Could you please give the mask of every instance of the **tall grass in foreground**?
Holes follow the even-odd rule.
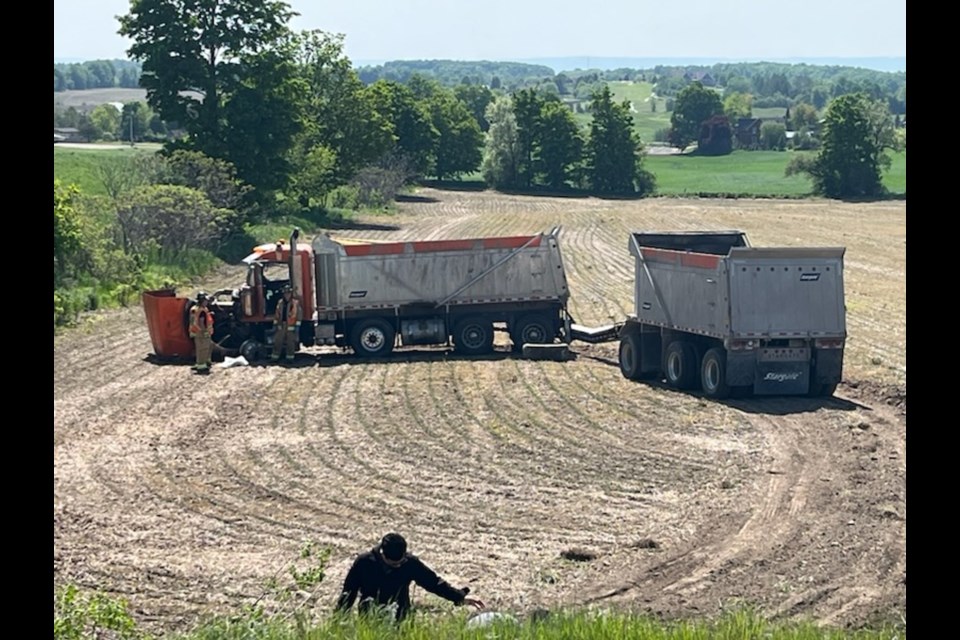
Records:
[[[716,621],[663,622],[649,617],[618,613],[575,613],[557,614],[540,621],[498,620],[485,626],[471,627],[464,615],[430,619],[417,619],[398,626],[382,619],[331,618],[310,629],[290,622],[246,620],[212,622],[192,632],[172,637],[178,640],[412,640],[454,639],[471,640],[616,640],[755,640],[900,640],[906,638],[905,625],[901,628],[890,627],[872,630],[822,629],[811,623],[768,622],[749,611],[728,612]]]
[[[508,614],[496,614],[483,625],[465,609],[447,609],[448,613],[419,611],[399,625],[393,622],[390,609],[381,610],[381,615],[358,616],[352,613],[317,618],[312,590],[323,581],[329,552],[305,547],[299,562],[307,564],[302,570],[291,564],[287,569],[294,581],[284,585],[271,579],[268,591],[276,601],[269,614],[264,606],[245,606],[233,615],[212,618],[185,632],[166,632],[161,636],[166,640],[507,640],[906,640],[906,619],[901,616],[886,615],[869,627],[855,630],[819,627],[811,622],[769,621],[745,604],[729,609],[714,619],[663,620],[622,610],[574,610],[540,611],[522,620]],[[102,639],[149,640],[154,637],[137,627],[127,600],[99,592],[89,592],[69,583],[55,590],[54,617],[54,640]]]

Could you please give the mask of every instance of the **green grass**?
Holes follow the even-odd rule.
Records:
[[[774,197],[801,197],[811,195],[811,181],[805,176],[784,177],[784,171],[794,152],[758,151],[735,151],[729,155],[714,157],[684,155],[668,156],[648,156],[644,161],[644,166],[656,176],[658,195],[678,196],[704,194],[731,194],[743,196]],[[884,174],[884,184],[893,194],[906,194],[906,161],[904,152],[893,156],[892,168]]]
[[[811,183],[808,177],[802,176],[784,177],[784,170],[793,154],[787,152],[735,151],[729,155],[713,157],[684,155],[664,156],[648,156],[644,161],[644,166],[656,176],[658,194],[671,196],[694,195],[702,193],[720,194],[724,193],[763,196],[787,196],[798,197],[811,194]]]
[[[103,160],[110,158],[130,158],[137,154],[154,153],[161,147],[155,144],[144,144],[133,147],[115,148],[104,148],[100,145],[92,145],[83,149],[54,147],[54,177],[59,179],[65,184],[77,184],[83,193],[91,195],[107,195],[106,189],[97,174],[97,164]]]
[[[612,638],[639,640],[752,640],[762,638],[772,640],[906,640],[905,628],[890,626],[873,630],[847,630],[819,628],[811,623],[770,623],[748,611],[729,612],[713,622],[693,620],[669,622],[622,612],[600,613],[560,613],[540,621],[503,619],[484,627],[468,628],[465,613],[459,613],[446,618],[416,619],[398,626],[379,619],[329,618],[312,627],[305,624],[298,629],[294,623],[265,619],[253,620],[249,617],[228,621],[222,620],[208,623],[192,632],[171,637],[175,640],[222,640],[248,638],[267,640],[321,639],[338,640],[417,640],[447,639],[476,640],[496,639],[537,640],[607,640]]]
[[[645,82],[632,82],[617,81],[608,83],[615,101],[619,103],[625,100],[631,101],[636,111],[631,113],[634,121],[634,127],[646,145],[654,141],[654,134],[657,130],[669,127],[671,114],[666,111],[666,100],[662,98],[652,98],[653,90],[653,84]],[[651,111],[651,100],[656,102],[657,112]],[[585,120],[589,123],[589,114]]]
[[[884,177],[883,184],[893,193],[901,193],[906,194],[906,151],[895,154],[891,154],[891,166],[889,170],[884,173]]]

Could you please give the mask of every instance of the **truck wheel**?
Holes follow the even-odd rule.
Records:
[[[553,323],[545,316],[538,314],[521,317],[511,329],[511,338],[515,351],[521,351],[524,344],[551,344],[556,336]]]
[[[731,390],[726,380],[726,352],[721,348],[711,348],[704,355],[701,368],[701,385],[704,392],[708,397],[720,399],[728,397]]]
[[[668,347],[665,362],[665,376],[668,383],[675,388],[685,390],[694,388],[697,382],[698,364],[694,348],[691,343],[684,341],[674,341]]]
[[[240,355],[246,359],[247,361],[251,363],[259,359],[262,347],[258,341],[254,339],[248,339],[242,343],[239,349]]]
[[[632,333],[621,339],[619,351],[619,362],[621,373],[626,379],[637,380],[641,378],[641,370],[640,365],[641,349],[640,336],[636,333]]]
[[[351,346],[357,355],[363,357],[373,357],[386,356],[393,350],[395,339],[395,332],[393,328],[386,320],[379,318],[375,318],[360,321],[355,325],[351,335]]]
[[[490,353],[493,349],[494,330],[492,322],[476,318],[469,318],[456,325],[454,332],[454,342],[456,351],[470,355],[477,355]]]

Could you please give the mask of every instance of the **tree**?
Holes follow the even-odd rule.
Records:
[[[732,120],[740,118],[748,118],[752,117],[752,96],[748,94],[738,93],[729,93],[723,101],[723,113]]]
[[[408,158],[415,173],[419,175],[427,175],[433,170],[433,157],[439,134],[433,125],[426,101],[417,101],[411,89],[394,81],[379,80],[366,88],[366,94],[374,108],[391,127],[397,153]]]
[[[205,154],[229,161],[236,169],[240,179],[265,192],[281,191],[287,184],[293,169],[290,163],[289,152],[305,127],[307,82],[301,76],[294,60],[294,42],[284,42],[266,48],[256,54],[244,55],[239,62],[241,79],[235,86],[222,111],[224,118],[224,147],[222,155]]]
[[[113,104],[100,104],[92,110],[89,116],[91,121],[100,133],[100,137],[107,137],[108,141],[116,138],[120,130],[121,118],[120,113]]]
[[[202,192],[214,207],[241,212],[246,205],[245,199],[249,193],[251,187],[238,178],[236,167],[227,161],[209,157],[197,151],[177,150],[165,157],[157,168],[155,183],[185,186]]]
[[[788,166],[785,174],[806,173],[811,176],[815,192],[832,198],[875,196],[882,193],[881,169],[891,162],[884,152],[887,148],[898,148],[892,125],[892,120],[885,104],[871,99],[864,93],[841,95],[828,105],[821,137],[821,150],[815,159],[794,160]]]
[[[178,122],[186,129],[195,148],[212,157],[224,157],[226,153],[225,116],[222,108],[244,80],[243,58],[260,52],[289,34],[286,23],[294,14],[283,0],[235,0],[228,2],[205,0],[131,0],[129,13],[120,17],[120,34],[134,40],[127,55],[143,64],[140,83],[147,91],[147,102],[168,122]]]
[[[454,92],[458,99],[464,102],[470,110],[480,127],[481,131],[485,132],[490,128],[485,116],[486,107],[493,101],[493,94],[491,90],[485,86],[477,84],[463,84],[454,88]]]
[[[297,59],[307,86],[306,93],[308,121],[299,145],[301,153],[318,146],[326,147],[337,155],[337,184],[345,184],[364,166],[374,163],[393,147],[394,141],[391,123],[378,111],[348,58],[343,54],[343,36],[315,30],[303,32],[298,36]]]
[[[724,113],[723,105],[717,93],[703,86],[701,82],[695,81],[678,93],[671,118],[671,145],[682,150],[698,139],[701,125],[712,116]]]
[[[481,170],[485,182],[495,188],[513,187],[517,185],[520,149],[517,124],[512,101],[509,96],[501,96],[488,106],[485,116],[490,125],[486,135]]]
[[[654,186],[653,176],[641,167],[643,149],[639,136],[634,130],[628,101],[618,104],[614,104],[609,87],[605,85],[602,89],[594,93],[591,103],[592,118],[586,152],[587,173],[591,186],[599,193],[647,193],[652,191]]]
[[[475,171],[479,166],[482,159],[481,148],[483,135],[478,124],[465,104],[454,96],[451,91],[440,91],[430,101],[430,108],[432,123],[439,135],[435,152],[435,174],[438,179],[455,178],[464,173]]]
[[[724,98],[729,97],[729,95],[737,93],[742,94],[749,94],[751,86],[749,80],[740,76],[735,76],[728,79],[725,87]]]
[[[728,117],[721,115],[711,117],[702,125],[696,153],[702,155],[725,155],[731,153],[733,148],[733,131]]]
[[[805,127],[810,129],[814,129],[818,127],[819,119],[816,108],[812,105],[805,103],[798,103],[793,108],[789,120],[789,124],[792,130],[799,130]]]
[[[536,144],[540,137],[540,118],[545,100],[533,89],[524,89],[514,93],[512,101],[517,127],[519,150],[519,160],[517,168],[519,183],[524,186],[529,187],[533,182],[535,175],[535,158]]]
[[[558,102],[549,101],[544,104],[541,112],[538,145],[538,165],[544,176],[548,185],[555,189],[563,189],[577,164],[581,161],[583,149],[583,140],[578,126],[569,108]]]
[[[142,102],[128,102],[123,105],[121,115],[119,126],[119,138],[132,143],[137,140],[142,140],[144,134],[148,129],[148,125],[151,115],[147,104]]]
[[[308,150],[295,164],[297,168],[291,178],[290,191],[303,209],[308,209],[317,203],[326,204],[326,197],[337,185],[337,162],[336,153],[326,146],[316,145]]]
[[[786,129],[784,125],[776,122],[765,122],[761,125],[760,136],[760,140],[761,148],[768,150],[775,150],[782,151],[786,149],[787,138],[786,137]]]
[[[153,185],[133,189],[117,209],[117,220],[121,230],[125,253],[143,255],[152,250],[158,250],[163,256],[172,257],[189,248],[200,248],[215,249],[219,240],[232,231],[237,219],[235,212],[213,206],[203,193],[189,187],[169,185]]]
[[[156,154],[137,154],[131,157],[114,154],[101,157],[93,170],[111,201],[117,202],[123,194],[136,187],[147,185],[157,182],[162,161]]]
[[[78,212],[75,206],[75,201],[79,194],[79,189],[74,185],[64,186],[59,179],[54,178],[54,244],[53,248],[54,260],[54,282],[55,288],[66,276],[68,267],[75,255],[82,251],[82,240],[81,225]]]

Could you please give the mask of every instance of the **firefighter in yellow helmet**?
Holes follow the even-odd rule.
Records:
[[[212,338],[214,330],[214,315],[208,307],[209,299],[208,295],[202,291],[197,294],[196,304],[190,309],[190,318],[189,335],[195,342],[196,362],[193,369],[199,372],[208,372],[211,366],[213,342]]]
[[[273,341],[273,349],[271,358],[274,362],[279,360],[281,352],[285,346],[285,357],[287,361],[293,361],[298,342],[299,330],[302,317],[302,313],[299,301],[293,294],[292,286],[288,285],[283,288],[283,297],[278,303],[275,311],[274,322],[275,331]]]

